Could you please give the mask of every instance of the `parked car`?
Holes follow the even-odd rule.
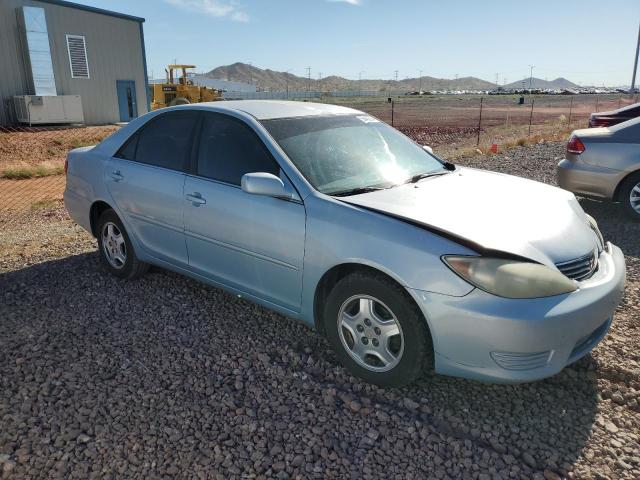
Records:
[[[600,127],[607,127],[615,125],[640,116],[640,103],[636,103],[615,110],[592,113],[589,118],[588,126],[591,128]]]
[[[620,202],[628,215],[632,220],[640,221],[640,117],[608,128],[597,128],[577,130],[573,132],[568,143],[566,158],[559,163],[557,172],[559,186],[581,196],[601,200]]]
[[[313,103],[272,101],[229,101],[161,109],[138,118],[96,146],[74,150],[68,155],[65,204],[72,217],[97,238],[102,264],[115,276],[132,279],[144,273],[148,264],[161,266],[222,288],[298,320],[325,333],[339,360],[358,376],[382,386],[400,386],[415,380],[431,363],[439,373],[500,382],[524,382],[551,376],[590,351],[607,333],[626,278],[623,253],[615,246],[604,242],[594,219],[585,214],[571,192],[520,178],[456,166],[441,160],[380,120],[354,109]]]

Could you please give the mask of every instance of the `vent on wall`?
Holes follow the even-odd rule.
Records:
[[[86,50],[85,37],[76,35],[66,35],[67,44],[72,78],[90,78]]]

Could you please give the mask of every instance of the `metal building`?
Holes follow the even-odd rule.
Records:
[[[101,124],[127,121],[149,111],[149,105],[143,25],[145,19],[59,0],[0,0],[0,126],[22,123],[72,123]]]

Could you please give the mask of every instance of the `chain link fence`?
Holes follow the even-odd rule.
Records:
[[[393,96],[390,102],[387,97],[328,97],[310,100],[349,106],[366,112],[392,124],[419,143],[435,146],[456,144],[465,140],[476,145],[476,140],[489,144],[508,127],[523,127],[517,135],[527,135],[526,125],[546,125],[553,129],[581,128],[586,125],[586,119],[591,112],[614,109],[635,102],[637,98],[622,95],[526,96],[521,104],[519,96],[484,96],[480,113],[481,97],[476,95],[443,95],[439,96]],[[0,127],[0,227],[7,228],[23,212],[60,206],[65,185],[64,166],[65,157],[71,149],[96,144],[120,128],[115,125],[101,126],[61,127]]]

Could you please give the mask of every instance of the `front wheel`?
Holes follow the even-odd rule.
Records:
[[[121,221],[117,215],[113,210],[106,210],[99,218],[97,231],[98,233],[98,244],[100,256],[102,262],[109,272],[118,277],[132,279],[139,277],[148,270],[148,265],[137,258],[128,235]]]
[[[324,325],[328,339],[342,364],[355,375],[370,383],[386,387],[399,387],[411,383],[419,377],[429,365],[432,359],[432,349],[430,336],[424,318],[405,290],[382,275],[357,272],[349,275],[337,283],[328,296],[324,316]]]
[[[640,172],[635,174],[634,174],[624,180],[623,184],[621,185],[619,198],[628,217],[636,221],[640,221]]]

